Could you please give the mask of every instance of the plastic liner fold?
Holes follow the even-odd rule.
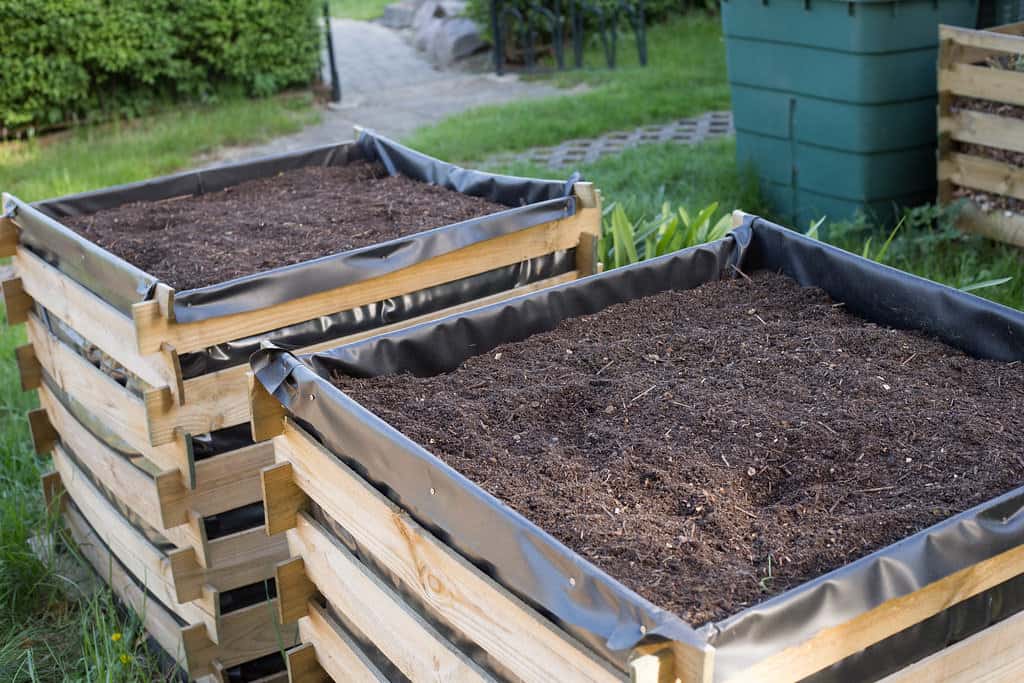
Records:
[[[357,142],[349,142],[203,170],[186,172],[40,202],[30,205],[5,195],[4,210],[22,227],[22,241],[41,257],[129,316],[132,304],[149,298],[158,280],[58,223],[60,218],[94,212],[131,202],[154,201],[218,191],[229,186],[306,166],[342,165],[358,160],[380,161],[392,176],[399,173],[419,181],[432,183],[512,207],[505,211],[384,243],[259,273],[223,283],[176,293],[174,309],[177,321],[187,323],[251,311],[393,272],[418,261],[447,253],[487,239],[575,214],[575,203],[570,191],[576,175],[567,182],[518,178],[463,169],[412,150],[369,131],[362,131]]]
[[[1024,542],[1024,486],[720,622],[705,625],[698,631],[633,593],[333,387],[326,378],[338,371],[363,377],[402,372],[425,375],[451,371],[469,357],[556,326],[563,319],[593,313],[613,304],[671,289],[687,289],[723,277],[763,269],[783,272],[803,285],[820,287],[855,314],[886,326],[923,330],[974,356],[1009,361],[1024,360],[1024,314],[836,249],[753,216],[722,240],[443,319],[300,358],[280,349],[266,348],[254,355],[251,363],[261,383],[332,452],[457,551],[614,664],[624,669],[631,647],[656,637],[715,646],[715,681],[725,680],[762,658],[803,642],[814,634]],[[1016,579],[951,608],[811,677],[815,681],[876,680],[1024,607],[1024,585]]]

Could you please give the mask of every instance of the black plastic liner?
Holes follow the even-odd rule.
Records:
[[[380,161],[392,175],[398,174],[513,207],[505,211],[384,243],[308,261],[197,289],[176,292],[174,310],[178,321],[187,323],[254,310],[395,271],[422,260],[447,253],[487,239],[576,213],[571,191],[577,175],[566,182],[516,178],[463,169],[412,150],[369,131],[361,131],[359,140],[198,171],[192,171],[36,203],[30,205],[5,194],[4,214],[15,218],[21,229],[21,241],[35,253],[128,315],[132,304],[150,297],[157,279],[61,225],[59,219],[135,202],[160,200],[215,191],[252,179],[268,177],[299,167],[343,165],[356,160]]]
[[[1017,489],[723,621],[703,626],[699,632],[621,585],[334,388],[326,378],[336,370],[363,377],[404,371],[423,376],[450,371],[468,357],[555,327],[563,319],[597,312],[611,305],[672,289],[688,289],[712,280],[761,269],[780,271],[805,286],[820,287],[854,314],[887,326],[925,331],[974,356],[1009,361],[1024,360],[1024,314],[850,254],[752,216],[725,239],[469,312],[299,359],[283,350],[267,348],[254,355],[252,364],[262,384],[328,448],[456,550],[623,670],[632,647],[655,636],[715,647],[715,680],[724,680],[762,658],[806,640],[815,633],[1024,542],[1024,488]],[[899,634],[812,677],[816,680],[872,680],[909,664],[969,632],[1024,608],[1024,593],[1016,582],[1010,582]]]

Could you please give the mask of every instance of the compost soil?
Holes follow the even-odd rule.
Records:
[[[1024,366],[975,359],[922,334],[886,329],[848,314],[822,292],[773,273],[711,283],[693,290],[667,292],[564,322],[556,329],[469,359],[453,373],[425,379],[403,375],[363,379],[335,376],[332,381],[365,406],[645,598],[695,624],[721,618],[845,564],[1020,485],[1024,476]]]
[[[389,177],[381,164],[362,161],[336,167],[309,167],[286,172],[273,177],[250,181],[216,192],[155,202],[140,202],[64,220],[66,226],[178,290],[196,288],[267,270],[381,242],[504,210],[505,206],[400,176]]]

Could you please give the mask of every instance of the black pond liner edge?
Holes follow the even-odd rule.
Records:
[[[670,289],[688,289],[727,275],[731,265],[745,272],[765,269],[782,272],[804,286],[818,286],[856,315],[890,327],[922,330],[974,356],[1014,362],[1024,358],[1024,313],[879,264],[816,241],[751,215],[725,239],[418,326],[300,358],[271,347],[256,353],[251,362],[261,383],[328,448],[454,549],[624,671],[631,648],[658,637],[715,647],[715,680],[723,680],[766,656],[802,642],[814,634],[1024,542],[1024,487],[1013,490],[827,574],[698,631],[623,586],[336,389],[324,378],[335,370],[363,377],[405,370],[420,375],[453,370],[464,358],[554,327],[564,318],[594,313],[613,304]],[[1024,591],[1003,585],[935,616],[925,626],[908,629],[813,676],[815,680],[848,680],[851,673],[875,678],[907,665],[967,633],[956,624],[987,624],[1024,609]]]

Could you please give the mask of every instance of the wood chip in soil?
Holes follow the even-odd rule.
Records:
[[[733,279],[617,305],[595,315],[565,321],[556,329],[467,360],[455,372],[426,379],[405,375],[365,379],[334,377],[335,384],[433,453],[641,595],[694,624],[717,620],[845,564],[1020,485],[1024,474],[1024,366],[976,359],[921,334],[887,329],[849,315],[823,293],[774,274],[756,274],[752,281]]]
[[[268,270],[386,241],[507,209],[508,207],[401,176],[389,177],[381,164],[362,161],[342,166],[303,168],[233,186],[217,192],[162,201],[133,203],[91,214],[62,219],[66,226],[178,290],[197,288]]]

